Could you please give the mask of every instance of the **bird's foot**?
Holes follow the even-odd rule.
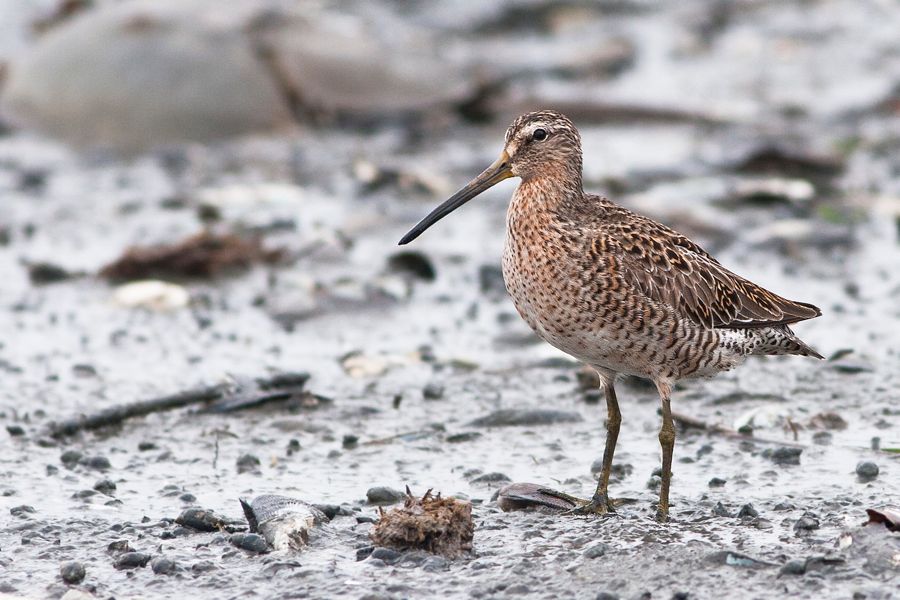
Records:
[[[581,501],[580,505],[563,513],[569,515],[603,515],[615,513],[614,502],[605,494],[595,494],[590,501]]]
[[[656,518],[657,522],[662,523],[668,523],[669,519],[669,513],[668,508],[658,507],[656,513]]]

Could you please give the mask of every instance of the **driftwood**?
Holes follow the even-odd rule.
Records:
[[[806,445],[794,442],[756,437],[752,435],[744,434],[740,432],[724,426],[715,424],[710,424],[697,418],[673,412],[672,415],[673,420],[686,428],[690,428],[702,430],[712,434],[720,435],[727,438],[764,444],[770,444],[800,448],[806,448]]]
[[[310,375],[306,373],[284,373],[266,378],[250,379],[209,386],[157,398],[110,407],[91,414],[78,416],[49,424],[49,435],[55,438],[70,436],[80,432],[118,425],[129,419],[198,404],[207,404],[202,411],[223,413],[254,407],[269,402],[286,400],[304,392],[303,388]]]

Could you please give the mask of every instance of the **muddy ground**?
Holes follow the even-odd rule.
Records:
[[[624,417],[612,494],[637,500],[607,519],[501,512],[491,497],[507,481],[533,481],[587,497],[595,484],[590,467],[602,453],[605,407],[579,385],[579,366],[535,338],[517,317],[498,277],[505,205],[515,183],[504,183],[436,227],[409,249],[422,255],[397,259],[395,241],[431,207],[494,159],[513,108],[504,104],[483,123],[455,114],[356,127],[345,124],[302,125],[297,132],[118,157],[77,150],[23,130],[9,130],[0,137],[0,373],[0,421],[5,427],[0,464],[0,591],[18,597],[61,597],[67,590],[59,565],[78,560],[87,572],[76,588],[99,598],[164,597],[473,597],[770,598],[897,598],[900,567],[900,534],[863,527],[868,509],[900,502],[900,432],[900,108],[900,44],[897,8],[878,2],[742,2],[660,9],[649,3],[613,3],[598,12],[571,2],[558,19],[587,19],[589,33],[614,31],[634,44],[634,58],[622,71],[588,82],[551,69],[517,84],[563,103],[601,96],[629,106],[637,102],[705,117],[696,119],[574,115],[585,140],[586,185],[691,234],[734,270],[786,296],[817,304],[825,314],[794,329],[829,360],[768,357],[712,379],[679,383],[672,405],[681,414],[734,429],[750,422],[758,443],[681,427],[675,453],[671,524],[653,522],[653,473],[659,461],[656,393],[637,380],[618,390]],[[177,242],[207,227],[260,235],[266,248],[285,248],[285,260],[211,278],[169,278],[190,293],[190,306],[163,311],[123,307],[113,299],[116,284],[93,275],[131,246]],[[476,525],[473,557],[449,561],[356,559],[379,512],[365,498],[371,486],[430,488],[472,500]],[[307,371],[316,401],[278,403],[222,416],[177,409],[61,440],[48,436],[49,423],[113,406],[234,379]],[[354,516],[337,516],[303,553],[254,555],[233,547],[223,533],[192,532],[173,523],[184,508],[197,505],[239,520],[238,498],[271,492],[344,507]],[[446,36],[473,28],[502,48],[504,36],[533,35],[536,48],[554,48],[549,4],[529,3],[510,13],[464,2],[458,11],[411,3],[413,18],[441,25]],[[499,410],[533,408],[572,412],[574,422],[482,427],[471,422]],[[117,570],[111,544],[123,541],[138,551],[175,562],[167,575],[149,567]],[[874,480],[856,475],[862,461],[878,465]]]

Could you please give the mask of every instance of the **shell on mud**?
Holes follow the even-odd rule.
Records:
[[[301,500],[278,495],[261,495],[248,502],[242,498],[240,502],[252,533],[259,533],[265,538],[267,543],[276,551],[295,551],[300,550],[309,544],[311,531],[318,526],[328,522],[327,516],[317,508]]]

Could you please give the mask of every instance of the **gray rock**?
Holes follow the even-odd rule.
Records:
[[[370,558],[379,559],[388,564],[393,564],[400,561],[402,554],[398,551],[390,548],[376,547],[370,555]]]
[[[876,479],[879,474],[879,469],[878,465],[870,461],[864,461],[857,464],[856,471],[857,476],[861,482],[867,482]]]
[[[806,560],[791,560],[783,565],[780,570],[780,574],[785,575],[803,575],[806,571]]]
[[[116,569],[125,570],[145,567],[152,557],[145,553],[132,551],[123,553],[116,558],[114,565]]]
[[[259,470],[261,463],[258,457],[248,453],[239,457],[236,464],[238,473],[255,472]]]
[[[83,564],[77,561],[71,561],[62,564],[60,567],[60,574],[63,581],[68,584],[79,584],[85,577],[86,572]]]
[[[109,479],[105,478],[100,480],[99,480],[94,484],[93,489],[105,495],[112,496],[116,490],[116,483]]]
[[[583,420],[580,414],[571,412],[549,409],[501,409],[470,422],[468,426],[481,427],[526,426],[547,425],[561,423],[568,423],[579,422]]]
[[[775,449],[767,449],[763,451],[762,455],[778,465],[800,465],[800,456],[803,452],[803,448],[789,447],[779,447]]]
[[[751,503],[747,503],[742,506],[739,510],[736,516],[739,518],[755,518],[759,516],[758,512]]]
[[[93,456],[86,459],[83,463],[89,468],[102,471],[107,470],[111,468],[111,464],[108,458],[101,456]]]
[[[200,561],[193,564],[191,568],[192,572],[199,574],[209,572],[217,569],[217,567],[210,561]]]
[[[255,533],[239,533],[231,534],[230,542],[237,547],[257,554],[261,554],[269,552],[269,547],[264,537]]]
[[[154,558],[151,562],[151,567],[154,573],[160,575],[166,575],[174,573],[177,567],[176,562],[166,556],[161,556]]]
[[[475,484],[489,484],[506,483],[511,482],[511,479],[505,474],[497,472],[493,472],[480,475],[471,480],[470,483]]]
[[[444,394],[444,386],[433,382],[426,385],[423,390],[423,398],[427,400],[437,400],[443,398]]]
[[[598,543],[589,547],[583,551],[583,555],[585,558],[592,559],[599,558],[605,555],[609,549],[607,545],[603,543]]]
[[[797,532],[804,532],[818,529],[820,525],[818,518],[814,514],[807,512],[794,524],[794,530]]]
[[[402,492],[392,488],[384,486],[377,486],[368,489],[366,493],[367,501],[371,504],[376,504],[380,505],[397,503],[405,499],[406,495]]]

